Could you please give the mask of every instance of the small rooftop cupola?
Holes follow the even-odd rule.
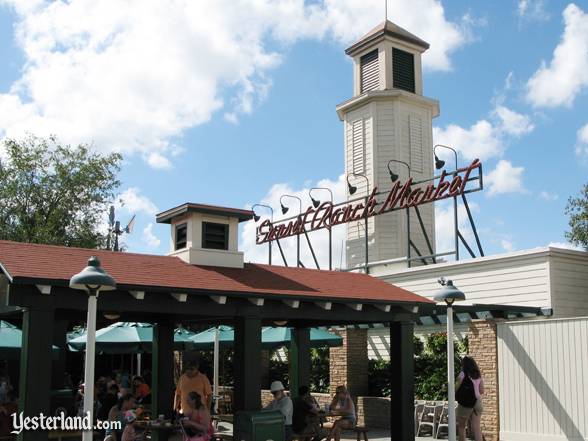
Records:
[[[240,268],[244,267],[244,254],[238,250],[238,226],[240,222],[252,219],[254,213],[249,210],[238,209],[191,203],[186,203],[158,214],[155,220],[159,223],[166,223],[171,225],[171,245],[169,255],[178,257],[191,264]]]
[[[373,29],[346,50],[346,54],[352,57],[354,61],[354,97],[373,90],[399,89],[420,95],[423,93],[422,84],[421,54],[429,48],[429,44],[406,30],[387,20]]]

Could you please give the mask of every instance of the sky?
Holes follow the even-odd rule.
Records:
[[[169,249],[169,226],[155,223],[155,213],[188,202],[247,208],[256,203],[272,205],[278,218],[280,194],[295,194],[309,203],[308,189],[314,186],[332,187],[336,201],[344,200],[343,129],[334,107],[352,96],[352,64],[343,50],[384,19],[384,0],[168,0],[90,1],[0,0],[0,138],[55,135],[66,144],[88,143],[101,152],[120,151],[124,156],[117,216],[123,224],[134,214],[138,217],[133,232],[122,238],[129,251],[165,254]],[[479,157],[484,163],[484,191],[470,195],[470,201],[486,255],[550,245],[568,247],[564,234],[568,226],[565,208],[568,198],[578,194],[588,175],[588,3],[549,0],[453,1],[425,0],[388,0],[388,18],[431,44],[424,56],[424,96],[439,100],[441,113],[433,122],[434,142],[454,146],[462,166]],[[450,204],[436,205],[437,251],[450,250],[452,241]],[[255,223],[242,224],[240,245],[247,261],[266,261],[267,248],[254,245]],[[335,266],[344,264],[341,254],[344,226],[334,230]],[[315,233],[320,262],[325,263],[326,235]],[[460,226],[471,239],[464,213],[460,207]],[[287,256],[293,258],[294,242],[285,243]],[[310,258],[305,247],[302,260]]]

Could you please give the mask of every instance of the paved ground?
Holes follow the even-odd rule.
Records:
[[[388,430],[374,429],[368,432],[369,441],[390,441],[390,433]],[[356,441],[356,433],[347,432],[343,434],[342,439]],[[232,425],[225,423],[220,423],[219,426],[224,426],[224,429],[228,432],[232,432]],[[429,436],[430,437],[419,437],[415,438],[415,441],[433,441],[433,438]]]

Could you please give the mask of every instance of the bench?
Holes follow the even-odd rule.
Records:
[[[370,429],[365,426],[357,425],[353,427],[348,429],[344,429],[343,432],[351,432],[356,433],[357,437],[357,441],[362,441],[362,437],[364,441],[368,441],[368,437],[367,433]],[[328,430],[332,429],[333,425],[333,422],[326,422],[323,424],[323,428]]]

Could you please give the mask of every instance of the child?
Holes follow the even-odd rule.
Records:
[[[126,423],[126,425],[122,435],[122,441],[137,441],[143,439],[143,432],[137,430],[137,417],[135,411],[129,410],[125,412],[124,416]]]

